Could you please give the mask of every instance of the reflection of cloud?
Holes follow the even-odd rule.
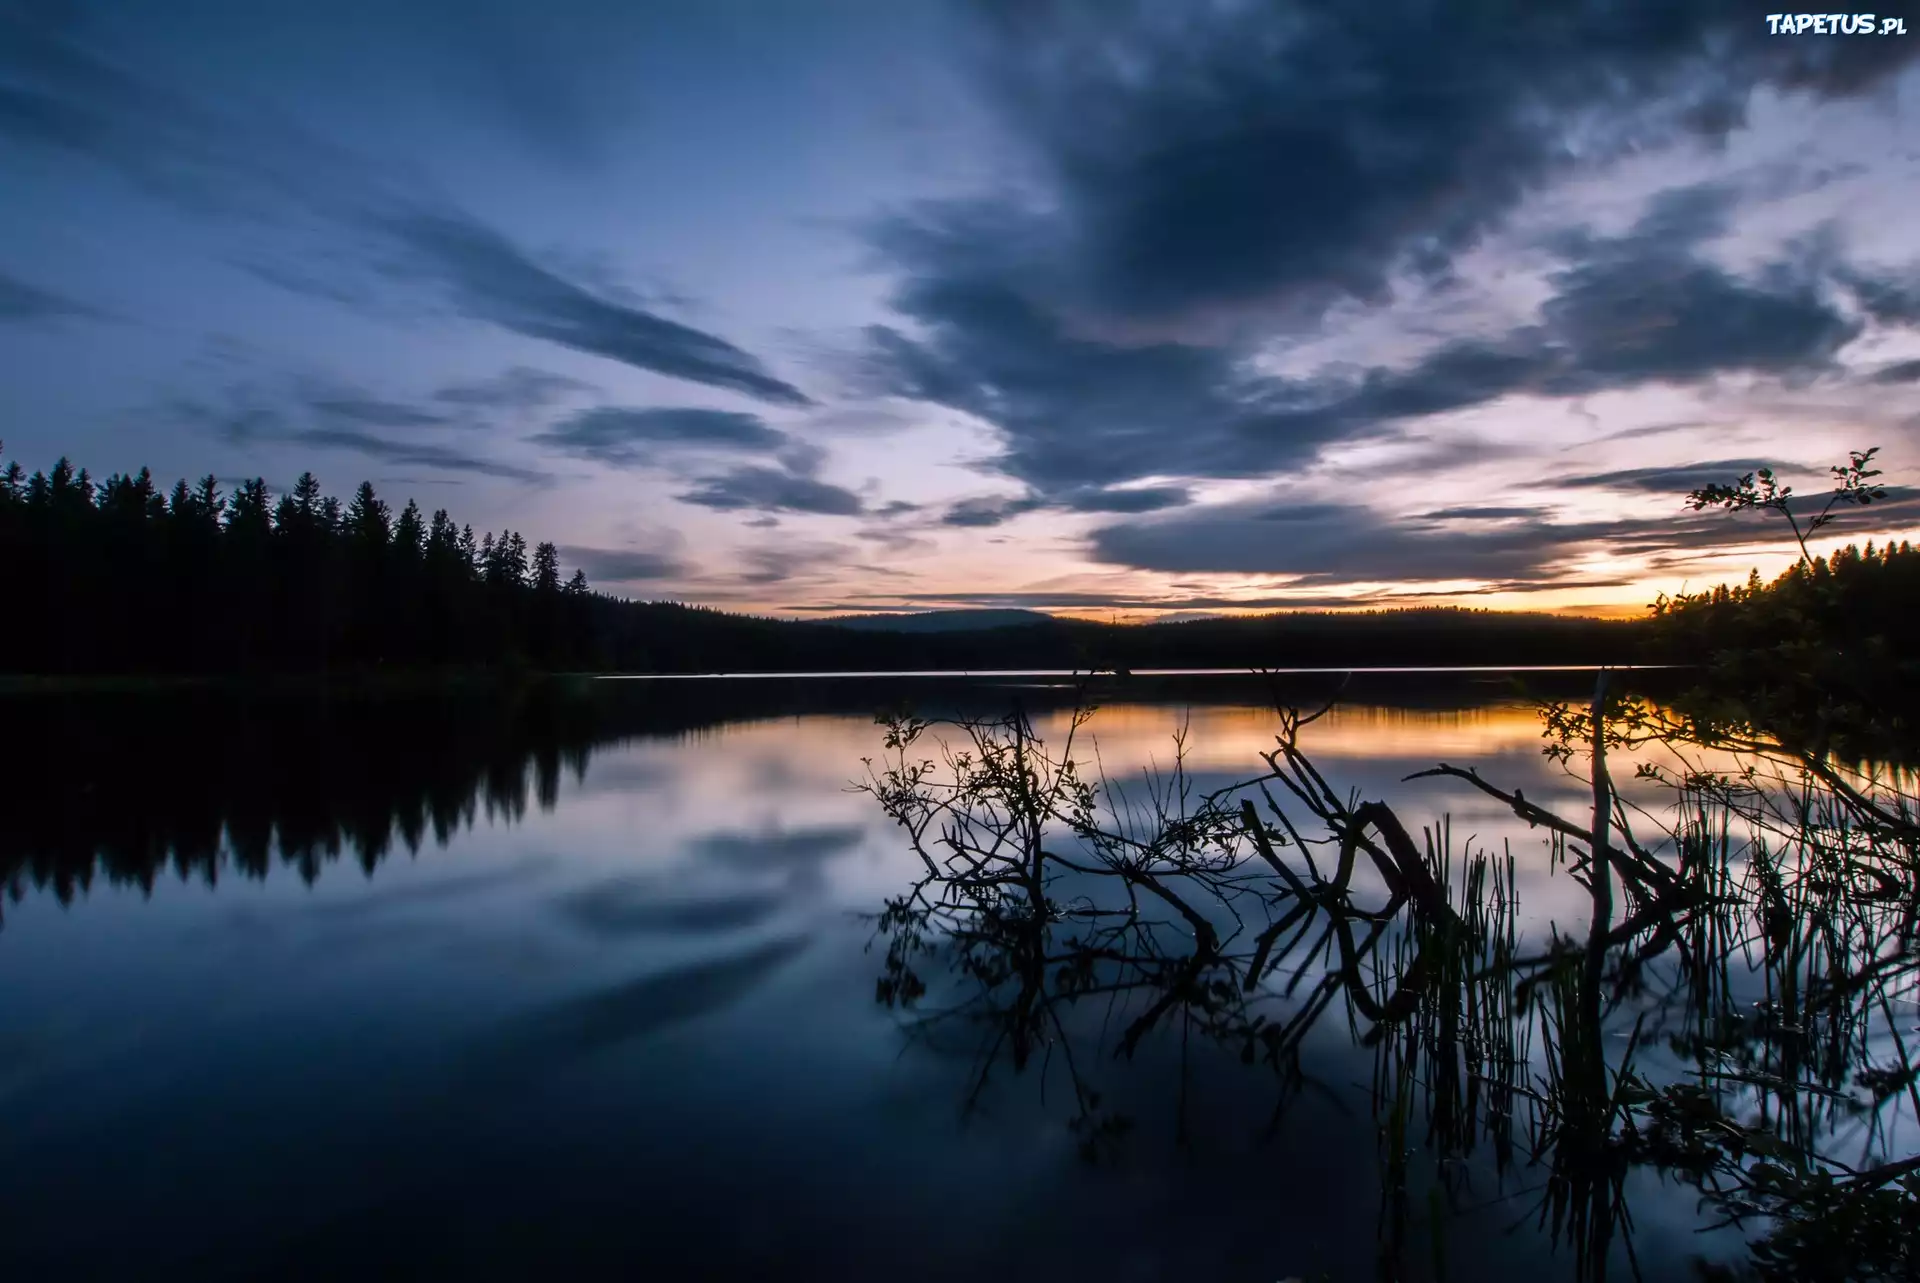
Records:
[[[713,833],[697,838],[689,846],[697,858],[745,872],[790,872],[797,876],[817,872],[818,867],[843,856],[861,844],[867,828],[859,824],[839,824],[786,829],[771,828],[757,833],[737,830]]]
[[[544,876],[556,866],[557,860],[550,855],[525,860],[501,869],[442,876],[426,882],[377,886],[367,894],[346,900],[326,900],[311,905],[309,911],[318,917],[336,920],[401,909],[438,905],[512,887]]]
[[[762,892],[690,899],[653,879],[613,879],[574,891],[555,899],[555,905],[570,922],[591,935],[612,938],[659,933],[720,933],[755,926],[776,915],[786,903],[784,895]]]
[[[774,941],[726,958],[682,966],[541,1008],[510,1022],[472,1061],[481,1073],[541,1068],[604,1050],[722,1010],[766,982],[806,947],[806,939]]]

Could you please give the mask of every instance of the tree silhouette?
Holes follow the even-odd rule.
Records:
[[[395,512],[368,482],[343,506],[307,471],[277,499],[259,478],[232,482],[229,494],[212,475],[163,491],[148,471],[110,476],[101,484],[66,458],[31,476],[16,462],[0,468],[0,554],[9,626],[0,632],[0,672],[40,674],[303,674],[482,667],[656,672],[1085,669],[1094,655],[1102,668],[1621,663],[1634,657],[1647,630],[1635,623],[1441,608],[1340,614],[1300,612],[1142,627],[1065,620],[951,633],[895,633],[745,616],[669,603],[629,601],[594,592],[578,569],[565,579],[558,547],[511,530],[477,533],[441,509],[427,519],[411,500]]]

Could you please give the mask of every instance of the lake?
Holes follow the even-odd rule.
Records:
[[[1378,1055],[1337,1008],[1302,1032],[1297,1071],[1283,1074],[1172,1024],[1115,1057],[1096,1003],[1057,1027],[1018,1068],[997,1051],[991,1025],[918,1026],[912,1011],[875,1000],[887,947],[873,918],[923,872],[900,830],[856,784],[883,748],[875,708],[908,703],[930,715],[992,715],[1018,700],[1040,738],[1063,739],[1077,692],[1060,678],[582,683],[527,691],[390,697],[24,696],[0,702],[9,741],[29,750],[8,776],[0,864],[10,892],[0,930],[0,1276],[11,1278],[696,1278],[1225,1280],[1575,1277],[1579,1257],[1538,1213],[1540,1176],[1494,1145],[1423,1164],[1424,1122],[1381,1116]],[[1448,815],[1453,840],[1508,852],[1524,933],[1583,932],[1587,893],[1554,863],[1547,834],[1458,780],[1402,778],[1446,760],[1565,814],[1578,814],[1588,787],[1544,756],[1535,696],[1584,697],[1590,674],[1362,674],[1302,739],[1336,788],[1388,800],[1415,831]],[[1268,679],[1198,676],[1106,682],[1078,743],[1106,777],[1146,790],[1184,726],[1186,768],[1203,791],[1255,774],[1277,728]],[[1702,1234],[1695,1190],[1637,1171],[1625,1177],[1632,1229],[1600,1253],[1625,1277],[1692,1279],[1695,1260],[1740,1260],[1738,1230]],[[1307,673],[1279,680],[1279,698],[1316,702],[1338,679]],[[1096,1147],[1079,1124],[1093,1112],[1126,1116]],[[1098,1112],[1082,1108],[1082,1083],[1099,1083]]]

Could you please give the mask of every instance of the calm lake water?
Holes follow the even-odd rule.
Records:
[[[801,681],[626,683],[554,694],[367,700],[31,697],[0,706],[27,758],[7,781],[0,870],[11,883],[0,940],[0,1278],[684,1278],[1246,1280],[1378,1278],[1382,1133],[1367,1099],[1373,1059],[1336,1014],[1307,1040],[1312,1086],[1277,1111],[1273,1072],[1172,1034],[1092,1069],[1135,1126],[1100,1163],[1082,1158],[1064,1079],[1042,1064],[996,1067],[977,1095],[978,1039],[908,1039],[899,1013],[874,1000],[883,951],[869,919],[920,867],[871,798],[847,788],[881,747],[874,707],[909,699],[928,712],[995,711],[1020,698],[1043,737],[1062,733],[1073,692],[1040,678],[963,682]],[[1491,797],[1408,773],[1448,760],[1577,814],[1585,787],[1543,757],[1535,707],[1505,678],[1482,673],[1359,678],[1305,742],[1335,785],[1390,800],[1413,826],[1449,813],[1454,834],[1510,849],[1530,930],[1562,914],[1577,933],[1586,893],[1549,867],[1547,843]],[[1115,779],[1170,760],[1172,733],[1185,723],[1189,767],[1206,787],[1254,774],[1276,722],[1259,682],[1199,677],[1107,687],[1086,734]],[[1401,1277],[1573,1279],[1519,1185],[1467,1165],[1447,1205],[1421,1187]],[[1739,1239],[1698,1234],[1693,1192],[1646,1179],[1633,1186],[1633,1251],[1646,1278],[1694,1278],[1691,1258],[1739,1255]],[[1529,674],[1534,692],[1580,694],[1588,677]],[[1299,677],[1303,701],[1332,679]]]

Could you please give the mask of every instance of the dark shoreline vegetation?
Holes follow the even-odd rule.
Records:
[[[481,534],[409,501],[397,515],[367,482],[343,505],[307,474],[277,499],[258,478],[225,493],[213,476],[163,492],[146,469],[97,481],[65,459],[30,477],[16,461],[0,470],[0,562],[9,577],[9,627],[0,633],[0,671],[15,689],[51,677],[130,685],[142,678],[199,677],[468,680],[489,672],[705,673],[1200,668],[1702,664],[1730,654],[1767,655],[1793,668],[1820,654],[1845,656],[1825,679],[1855,688],[1865,664],[1908,696],[1920,691],[1895,642],[1920,626],[1920,554],[1907,544],[1845,548],[1828,559],[1808,557],[1775,580],[1660,600],[1647,620],[1615,620],[1443,607],[1353,612],[1289,611],[1250,617],[1136,625],[1057,619],[975,629],[886,631],[873,616],[837,624],[754,617],[673,603],[632,601],[592,591],[582,571],[563,578],[557,546],[508,531]],[[1727,677],[1739,686],[1765,676],[1749,665]],[[1756,491],[1746,506],[1769,506]]]
[[[397,514],[364,482],[346,504],[324,494],[309,473],[282,497],[254,479],[225,494],[212,476],[163,491],[146,469],[99,480],[65,460],[30,477],[16,461],[0,472],[0,565],[8,568],[11,623],[0,635],[0,674],[107,677],[294,674],[335,677],[377,671],[456,672],[475,669],[665,673],[1306,666],[1603,664],[1634,661],[1646,629],[1635,622],[1434,608],[1349,614],[1308,612],[1139,626],[1060,619],[1009,627],[924,634],[761,618],[671,603],[630,601],[591,591],[582,572],[563,578],[557,548],[511,531],[480,533],[409,501]]]

